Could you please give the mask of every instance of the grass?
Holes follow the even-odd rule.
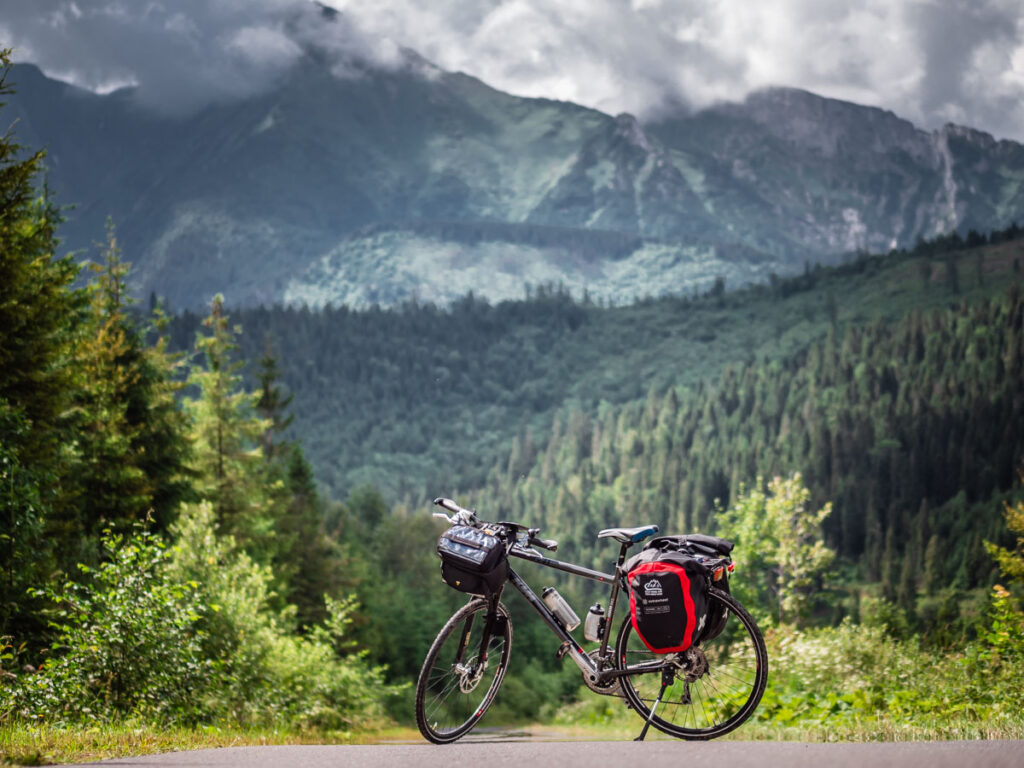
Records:
[[[248,728],[201,726],[193,728],[159,726],[124,723],[93,726],[24,725],[20,724],[0,726],[0,765],[42,765],[85,762],[121,757],[177,751],[244,746],[312,744],[360,744],[391,740],[400,741],[419,739],[419,734],[410,728],[392,727],[369,731],[303,731],[284,728]]]

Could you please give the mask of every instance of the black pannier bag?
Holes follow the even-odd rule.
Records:
[[[684,652],[701,639],[708,622],[708,570],[694,557],[686,553],[646,549],[625,564],[630,597],[631,618],[634,630],[647,648],[656,653]]]
[[[481,530],[467,526],[454,526],[445,531],[438,540],[437,552],[441,559],[442,578],[450,587],[463,592],[488,596],[497,591],[507,577],[509,569],[506,548],[502,540]]]
[[[652,539],[645,545],[644,550],[657,550],[661,552],[679,552],[692,555],[697,559],[727,557],[733,551],[734,543],[728,539],[702,534],[688,534],[686,535],[664,536]],[[705,627],[698,640],[704,642],[712,640],[724,630],[729,617],[728,610],[722,601],[709,601],[708,615]],[[728,572],[724,572],[719,580],[714,582],[714,586],[721,591],[730,592]]]

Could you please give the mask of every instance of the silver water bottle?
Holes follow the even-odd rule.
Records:
[[[580,620],[571,607],[553,587],[548,587],[543,590],[542,595],[543,600],[549,609],[563,626],[567,631],[571,631],[580,625]]]
[[[584,636],[586,640],[594,642],[600,642],[603,636],[606,621],[603,606],[599,603],[595,603],[588,611],[584,625]]]

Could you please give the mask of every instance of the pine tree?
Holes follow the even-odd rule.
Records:
[[[287,502],[277,528],[279,534],[289,545],[280,549],[275,570],[286,575],[285,595],[288,602],[296,607],[296,621],[300,627],[308,627],[321,621],[327,616],[324,594],[335,597],[341,581],[340,566],[341,561],[338,545],[326,536],[322,509],[311,467],[304,457],[300,444],[294,443],[288,447],[285,488],[287,493]]]
[[[165,341],[159,337],[149,347],[131,309],[126,282],[130,267],[122,260],[113,226],[108,222],[107,238],[100,263],[90,265],[95,276],[89,286],[90,312],[77,337],[76,352],[79,379],[75,394],[77,440],[75,459],[69,474],[72,502],[79,514],[83,544],[94,545],[103,529],[126,531],[134,524],[151,517],[160,531],[170,523],[178,504],[189,490],[185,464],[188,452],[185,417],[174,402],[176,360],[166,354]],[[158,333],[162,319],[156,315],[154,330]]]
[[[78,336],[76,350],[79,378],[74,399],[76,411],[76,453],[69,480],[70,503],[77,509],[80,528],[80,547],[89,548],[98,543],[99,534],[108,527],[123,532],[134,522],[144,517],[149,505],[148,479],[137,465],[132,447],[140,425],[130,424],[127,415],[128,392],[138,384],[137,368],[142,358],[141,342],[125,312],[127,267],[121,260],[113,228],[108,222],[107,242],[101,263],[90,265],[95,277],[89,286],[89,315]],[[87,549],[74,554],[76,559],[94,563],[99,551],[91,555]]]
[[[198,393],[195,398],[186,401],[185,406],[192,419],[194,487],[198,495],[212,503],[220,531],[234,536],[266,561],[268,539],[272,534],[273,520],[266,491],[261,445],[270,426],[270,422],[259,417],[256,411],[258,395],[244,391],[240,371],[242,364],[233,360],[232,355],[236,349],[235,336],[241,330],[230,326],[223,307],[223,297],[218,294],[212,301],[210,314],[202,323],[207,332],[198,334],[196,348],[203,354],[205,365],[194,364],[187,383]]]
[[[260,370],[258,376],[260,386],[256,409],[260,416],[268,422],[268,427],[264,434],[262,443],[265,457],[269,460],[275,456],[279,447],[276,441],[287,429],[293,421],[294,415],[286,412],[294,397],[293,394],[284,395],[279,384],[280,376],[277,360],[269,337],[266,342],[264,354],[260,361]]]
[[[64,541],[65,528],[55,515],[66,448],[72,441],[67,417],[73,380],[71,331],[79,319],[84,297],[71,287],[79,270],[70,256],[55,257],[58,244],[54,232],[61,217],[45,191],[36,187],[43,157],[41,150],[27,155],[8,132],[0,137],[0,552],[4,553],[0,583],[0,632],[30,639],[43,630],[42,618],[26,592],[29,586],[39,586],[54,567],[53,548]],[[10,63],[10,50],[0,50],[0,96],[12,92],[6,81]]]

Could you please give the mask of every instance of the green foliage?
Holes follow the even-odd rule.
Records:
[[[741,572],[735,589],[743,602],[760,613],[773,604],[779,624],[799,622],[806,614],[825,571],[834,559],[835,553],[823,542],[821,524],[832,513],[831,503],[814,512],[809,506],[810,494],[798,472],[787,478],[773,478],[767,485],[767,492],[760,477],[749,493],[742,490],[732,507],[717,517],[718,533],[736,543],[735,561]]]
[[[898,730],[925,727],[951,735],[987,731],[1012,731],[1020,728],[1020,715],[1024,701],[1024,668],[1020,663],[1023,648],[1021,615],[1008,608],[1006,591],[997,589],[992,597],[992,617],[980,639],[951,652],[939,653],[922,649],[917,639],[895,640],[883,626],[845,621],[838,626],[801,631],[792,628],[768,634],[772,671],[768,689],[756,714],[758,720],[784,726],[820,724],[841,731],[844,727],[891,724]]]
[[[223,310],[223,298],[218,294],[211,303],[211,312],[202,325],[210,332],[196,336],[196,348],[204,356],[204,365],[193,365],[188,382],[197,393],[197,397],[185,401],[185,409],[191,418],[195,476],[193,487],[199,497],[209,500],[216,511],[218,530],[239,537],[256,548],[267,547],[272,523],[264,481],[261,442],[270,425],[255,412],[258,395],[245,391],[239,371],[243,363],[232,359],[239,327],[232,328]]]
[[[67,722],[107,721],[122,716],[138,716],[149,721],[193,721],[200,709],[195,692],[207,681],[212,665],[200,655],[200,635],[196,627],[202,609],[195,582],[176,581],[166,568],[168,552],[154,535],[141,531],[128,539],[109,532],[101,539],[106,560],[94,570],[81,566],[88,580],[85,584],[66,579],[58,588],[45,590],[54,607],[50,622],[60,635],[38,672],[21,675],[7,692],[0,708],[0,719],[14,718]]]
[[[1012,549],[996,545],[986,541],[985,545],[988,552],[998,564],[1000,569],[1005,576],[1015,582],[1024,582],[1024,502],[1018,501],[1014,504],[1005,503],[1004,516],[1008,530],[1016,538],[1015,545]]]
[[[293,634],[294,608],[275,611],[270,590],[273,578],[269,568],[255,563],[230,536],[215,534],[216,516],[211,504],[186,505],[173,530],[176,541],[171,571],[177,579],[198,583],[205,610],[200,623],[204,657],[215,661],[212,684],[205,691],[207,711],[238,724],[270,724],[284,720],[299,727],[352,728],[379,721],[391,689],[383,683],[383,670],[366,663],[363,653],[352,652],[346,638],[355,604],[352,600],[327,600],[327,618],[324,624],[313,628],[305,637]]]
[[[147,723],[229,722],[238,726],[286,724],[293,728],[350,729],[382,722],[385,703],[395,691],[383,682],[383,670],[367,664],[364,652],[354,651],[347,637],[355,602],[327,599],[325,623],[312,627],[306,636],[295,635],[292,626],[294,607],[278,613],[272,606],[270,570],[253,562],[230,537],[218,537],[213,531],[215,515],[209,503],[187,505],[175,527],[176,545],[168,550],[155,535],[142,531],[129,539],[110,533],[103,538],[106,559],[96,570],[83,567],[89,579],[85,584],[68,580],[48,595],[55,606],[51,619],[60,639],[38,671],[11,674],[0,699],[0,719],[74,723],[109,722],[131,717]],[[14,649],[5,654],[5,668],[17,669]]]
[[[0,468],[1,478],[0,550],[4,553],[0,586],[0,633],[36,634],[42,631],[38,618],[39,603],[25,596],[27,587],[43,583],[55,565],[54,549],[61,544],[64,520],[71,515],[60,502],[60,480],[67,458],[67,447],[72,438],[67,420],[74,379],[72,352],[73,329],[80,316],[83,296],[71,287],[79,271],[70,256],[56,257],[57,243],[54,232],[61,216],[44,189],[38,188],[43,152],[25,153],[8,132],[0,136]],[[0,52],[0,98],[11,92],[6,82],[11,52],[4,48]]]

